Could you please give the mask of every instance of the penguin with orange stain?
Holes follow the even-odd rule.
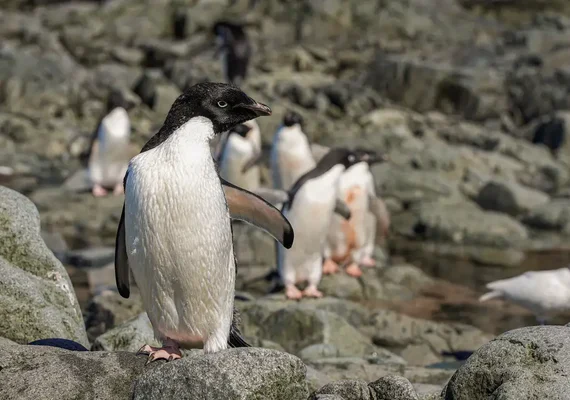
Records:
[[[390,217],[387,209],[382,199],[376,197],[373,178],[369,168],[371,164],[387,161],[387,157],[365,149],[358,148],[353,151],[361,161],[346,169],[338,182],[338,195],[340,200],[344,201],[349,208],[351,217],[347,220],[334,215],[331,224],[324,253],[323,274],[330,274],[337,273],[340,269],[339,265],[345,265],[347,274],[357,278],[363,274],[359,266],[374,267],[376,263],[372,256],[377,234],[384,240],[388,233],[390,224]],[[382,229],[376,233],[377,224]]]

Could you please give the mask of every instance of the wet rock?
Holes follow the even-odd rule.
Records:
[[[121,351],[136,352],[145,344],[149,344],[152,346],[160,346],[160,342],[155,339],[153,329],[146,313],[142,313],[138,316],[130,319],[112,329],[97,337],[93,343],[91,349],[95,351]]]
[[[566,233],[570,233],[570,200],[566,199],[553,199],[551,202],[540,205],[532,209],[523,221],[528,225],[535,228],[549,230],[558,230]]]
[[[476,351],[454,375],[442,392],[442,397],[451,400],[460,399],[471,400],[486,399],[490,396],[507,400],[527,398],[564,399],[570,388],[566,376],[570,367],[570,328],[562,326],[537,326],[518,329],[503,334]]]
[[[485,212],[469,202],[465,201],[457,204],[446,204],[442,202],[423,203],[416,208],[412,209],[410,214],[393,218],[393,227],[404,235],[409,235],[413,237],[455,244],[485,246],[500,248],[520,247],[528,237],[528,233],[523,225],[508,216],[494,212]]]
[[[417,400],[418,396],[412,384],[404,377],[391,375],[383,377],[369,384],[369,387],[377,394],[377,400]]]
[[[41,237],[38,211],[28,199],[18,193],[0,186],[0,284],[4,289],[0,301],[0,335],[17,342],[24,343],[47,337],[59,337],[75,340],[86,346],[87,339],[81,313],[73,287],[65,269],[45,244]]]
[[[529,210],[549,202],[549,197],[545,193],[519,185],[515,182],[490,181],[480,191],[476,199],[476,201],[483,209],[505,213],[514,216],[527,213]]]
[[[411,364],[420,365],[426,365],[441,360],[444,352],[451,352],[465,350],[475,350],[489,341],[493,337],[476,328],[463,324],[456,323],[448,324],[414,318],[388,310],[380,310],[371,317],[371,324],[374,328],[371,332],[374,343],[398,354]]]
[[[273,350],[254,348],[239,348],[214,353],[189,356],[173,363],[164,363],[146,371],[136,380],[133,399],[139,400],[161,398],[199,399],[210,398],[236,399],[257,398],[272,400],[299,400],[307,398],[306,367],[299,359],[289,354]],[[225,378],[220,381],[220,375]]]
[[[144,311],[140,297],[136,290],[131,290],[131,296],[127,299],[123,298],[119,293],[113,290],[105,290],[99,294],[95,295],[88,304],[86,310],[85,325],[91,342],[97,337],[111,329],[122,324],[128,320],[139,315]]]
[[[135,379],[143,370],[146,359],[127,353],[79,352],[44,346],[31,346],[0,344],[0,378],[3,383],[0,387],[0,398],[8,400],[34,400],[39,398],[68,400],[80,398],[95,398],[103,400],[132,399],[132,384]]]

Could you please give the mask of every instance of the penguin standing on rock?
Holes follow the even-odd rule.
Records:
[[[307,138],[302,129],[303,120],[301,115],[292,111],[285,113],[282,126],[280,126],[274,136],[271,152],[270,163],[274,188],[287,191],[297,180],[301,176],[310,170],[314,168],[316,164]]]
[[[130,149],[129,140],[131,127],[129,117],[124,107],[115,107],[101,120],[92,136],[88,156],[88,174],[94,196],[99,197],[104,196],[108,193],[108,189],[113,189],[113,195],[119,195],[123,193],[123,181],[130,157]]]
[[[347,220],[335,215],[332,219],[325,249],[325,260],[323,266],[323,273],[327,274],[339,272],[338,263],[347,264],[346,273],[357,278],[363,274],[359,266],[373,267],[377,264],[372,257],[376,236],[376,228],[378,221],[382,229],[381,235],[385,235],[389,226],[389,215],[383,201],[376,197],[373,177],[370,171],[370,165],[385,161],[386,157],[365,149],[354,149],[358,162],[351,166],[341,175],[338,185],[338,197],[347,204],[350,210],[351,217]]]
[[[293,242],[293,231],[289,223],[278,210],[255,195],[219,178],[211,154],[209,141],[215,136],[239,124],[257,117],[271,114],[270,108],[253,100],[235,86],[219,83],[200,83],[190,88],[175,100],[161,129],[145,145],[139,154],[131,160],[125,179],[125,201],[117,234],[115,262],[117,286],[122,297],[129,297],[129,272],[132,271],[156,337],[164,345],[159,349],[145,344],[138,353],[149,354],[149,362],[158,359],[174,360],[181,357],[180,348],[203,347],[206,353],[216,352],[231,346],[247,346],[234,323],[234,301],[236,266],[232,238],[231,218],[242,220],[260,226],[289,249]]]
[[[233,128],[230,131],[223,133],[218,148],[218,161],[220,177],[238,186],[251,191],[256,190],[260,184],[260,168],[256,164],[261,160],[261,138],[259,126],[254,120],[250,120]]]
[[[236,24],[225,21],[218,21],[213,28],[213,32],[216,36],[217,43],[216,56],[220,56],[224,78],[228,82],[238,85],[242,84],[246,77],[250,58],[252,51],[250,43],[246,33],[241,25]]]
[[[318,163],[315,168],[305,174],[295,182],[288,194],[289,199],[284,205],[282,211],[291,223],[297,235],[295,242],[291,249],[285,250],[278,247],[277,252],[277,267],[288,299],[299,299],[304,296],[309,297],[322,297],[322,293],[317,288],[322,275],[322,256],[331,220],[337,204],[337,187],[338,181],[345,168],[349,167],[357,161],[356,155],[349,150],[342,148],[336,148],[329,151]],[[308,285],[302,293],[295,285],[303,281],[307,281]]]

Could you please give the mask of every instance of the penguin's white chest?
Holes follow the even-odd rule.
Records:
[[[183,345],[192,346],[203,342],[206,350],[214,351],[225,348],[232,318],[235,270],[229,213],[225,202],[225,198],[207,145],[207,124],[202,120],[192,119],[158,147],[134,157],[129,167],[126,189],[125,214],[126,244],[129,264],[141,293],[142,300],[157,337],[174,339]]]
[[[254,190],[259,187],[260,173],[259,167],[255,166],[243,173],[242,169],[247,162],[254,156],[255,152],[254,144],[246,139],[231,134],[224,151],[220,165],[220,175],[226,180],[238,186],[248,190]]]

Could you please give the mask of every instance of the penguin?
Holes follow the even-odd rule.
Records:
[[[87,166],[89,180],[92,187],[92,194],[96,197],[101,197],[107,195],[109,189],[113,189],[113,195],[119,195],[123,194],[123,178],[126,172],[131,153],[131,149],[129,141],[131,128],[128,114],[124,107],[119,106],[111,109],[109,113],[102,118],[91,138],[88,152],[84,157],[88,159]]]
[[[292,111],[288,111],[283,118],[283,122],[275,134],[272,145],[270,159],[270,166],[272,174],[273,185],[274,189],[289,190],[296,180],[305,173],[314,168],[316,165],[308,140],[302,129],[303,120],[302,116],[297,113]]]
[[[227,82],[238,85],[242,84],[246,78],[248,66],[252,51],[250,43],[244,28],[240,25],[224,21],[217,21],[213,27],[213,32],[216,36],[217,46],[215,55],[220,57],[224,78]]]
[[[254,120],[236,126],[226,133],[224,133],[217,150],[218,156],[219,173],[222,178],[240,187],[250,191],[257,189],[260,185],[260,168],[256,165],[261,159],[261,138],[259,126]]]
[[[249,346],[241,337],[236,325],[233,305],[234,299],[236,267],[232,238],[231,218],[251,223],[265,230],[286,247],[291,247],[294,237],[293,229],[287,219],[275,208],[259,197],[228,182],[219,177],[211,154],[209,140],[239,124],[257,117],[271,114],[270,107],[257,102],[233,85],[207,82],[197,84],[189,88],[175,100],[161,128],[144,146],[139,154],[131,159],[124,182],[125,200],[116,236],[115,274],[118,290],[123,297],[130,297],[129,276],[132,272],[156,337],[163,344],[159,349],[145,344],[138,352],[149,356],[148,363],[157,359],[175,360],[181,357],[180,348],[202,347],[207,354],[231,347]]]
[[[288,201],[283,205],[282,213],[290,222],[297,235],[294,246],[285,251],[278,246],[277,251],[277,268],[288,299],[299,299],[303,297],[323,297],[318,288],[322,273],[322,257],[327,235],[337,200],[337,186],[339,178],[345,169],[357,161],[356,155],[350,150],[343,148],[333,148],[325,155],[313,169],[300,177],[294,184],[288,193]],[[295,285],[303,281],[307,281],[308,285],[302,293]]]
[[[339,271],[338,263],[344,263],[348,265],[346,269],[347,274],[356,277],[363,275],[360,266],[373,267],[377,264],[372,257],[376,238],[376,227],[378,222],[382,229],[381,234],[383,238],[389,227],[389,215],[383,201],[375,195],[374,180],[369,167],[376,163],[386,161],[387,157],[362,148],[357,148],[353,150],[358,161],[344,171],[339,180],[338,197],[348,205],[351,215],[350,219],[346,220],[337,215],[333,216],[325,247],[323,269],[323,273],[328,274],[335,273]]]
[[[546,324],[548,318],[562,312],[566,312],[570,310],[570,267],[566,267],[553,270],[529,271],[517,276],[488,283],[485,287],[491,291],[478,298],[481,303],[495,298],[507,300],[531,311],[540,325]]]

